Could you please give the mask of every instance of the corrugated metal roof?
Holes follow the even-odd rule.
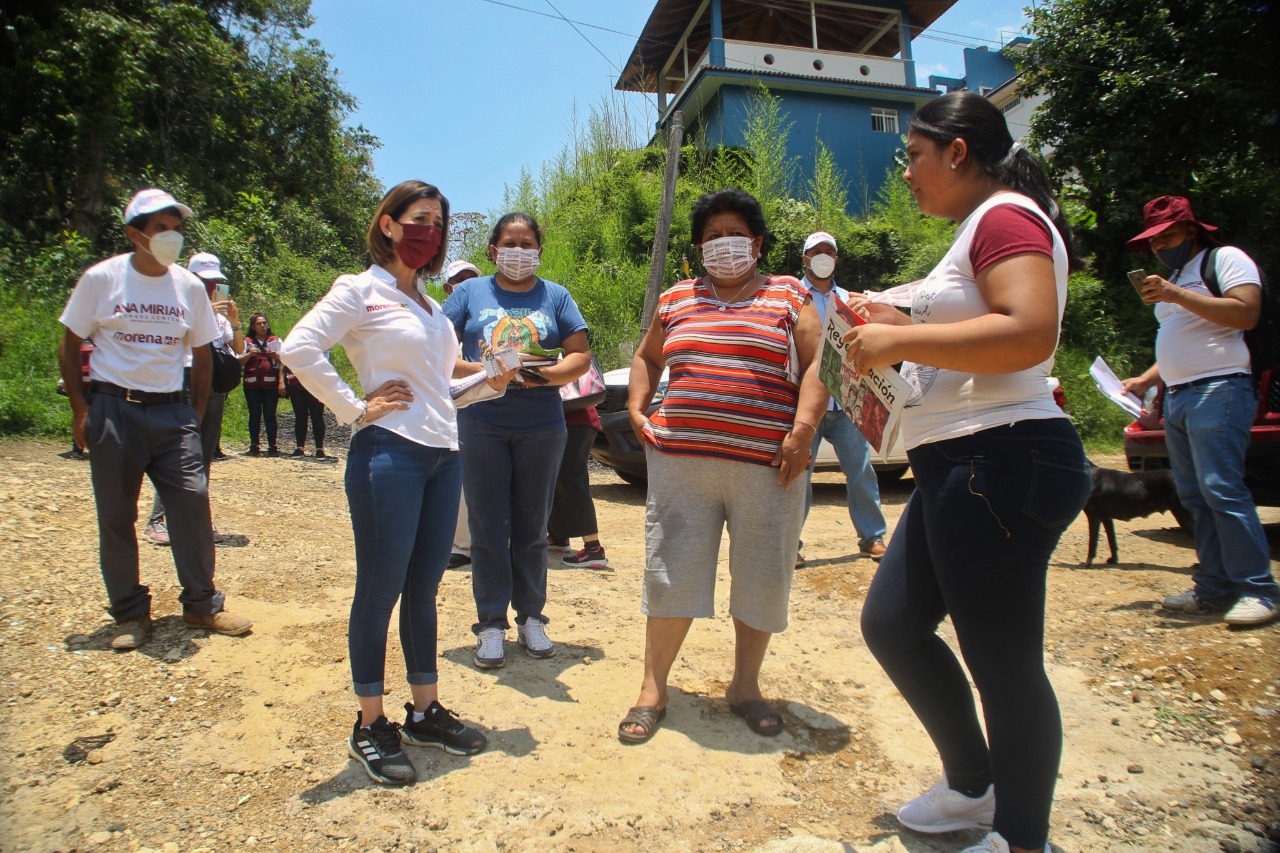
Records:
[[[691,62],[700,57],[710,43],[710,10],[703,10],[704,0],[658,0],[618,80],[617,90],[657,92],[657,76],[692,23],[688,38]],[[723,37],[727,39],[805,48],[813,47],[809,0],[721,0]],[[885,26],[898,11],[886,6],[883,13],[866,8],[877,4],[877,0],[867,0],[857,5],[836,0],[818,2],[818,49],[890,58],[899,52],[899,42]],[[910,0],[906,3],[910,38],[914,39],[954,4],[957,0]],[[664,81],[668,93],[676,92],[682,81]]]

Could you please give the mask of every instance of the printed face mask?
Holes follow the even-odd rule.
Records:
[[[519,282],[525,280],[535,272],[540,263],[540,250],[514,247],[497,247],[496,252],[495,263],[499,270],[506,279],[513,282]]]
[[[714,278],[732,279],[743,276],[757,264],[757,260],[752,253],[752,238],[737,236],[729,236],[708,241],[701,244],[702,262],[707,272]]]
[[[404,264],[412,269],[417,270],[430,264],[437,256],[442,239],[442,230],[439,226],[414,223],[400,223],[403,233],[402,239],[394,247],[397,255]]]
[[[184,242],[184,235],[180,232],[171,230],[159,233],[150,237],[147,251],[161,265],[167,267],[175,263],[180,255]]]
[[[809,261],[809,267],[811,272],[816,278],[824,280],[830,278],[835,269],[836,263],[835,259],[829,255],[823,254],[819,254],[812,257]]]
[[[1176,246],[1154,252],[1160,262],[1165,265],[1168,269],[1180,271],[1190,258],[1194,247],[1194,240],[1188,239]]]

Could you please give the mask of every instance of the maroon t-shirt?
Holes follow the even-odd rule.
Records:
[[[1048,224],[1031,211],[1014,204],[1002,204],[988,210],[979,222],[970,247],[970,262],[975,275],[999,260],[1021,253],[1034,252],[1053,257],[1053,243]]]

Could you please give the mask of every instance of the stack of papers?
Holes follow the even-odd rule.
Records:
[[[1123,392],[1123,384],[1100,355],[1095,360],[1091,366],[1089,371],[1101,393],[1135,418],[1139,418],[1143,412],[1143,403],[1135,394]]]

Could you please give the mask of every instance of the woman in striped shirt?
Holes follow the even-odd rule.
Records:
[[[828,396],[816,372],[821,330],[816,312],[793,277],[762,275],[756,267],[773,242],[757,199],[735,187],[704,195],[691,210],[691,234],[700,247],[707,276],[681,282],[661,295],[657,318],[642,342],[632,364],[628,406],[634,430],[646,449],[649,480],[646,520],[646,567],[642,610],[647,616],[645,670],[639,698],[618,727],[619,739],[632,744],[650,739],[667,713],[669,672],[694,618],[714,616],[714,590],[720,540],[726,524],[730,538],[730,610],[736,634],[735,673],[725,693],[731,710],[759,734],[773,737],[782,731],[782,718],[760,695],[759,672],[771,635],[785,629],[791,581],[803,513],[805,488],[791,488],[806,472],[814,426],[825,410]],[[664,366],[671,369],[666,395],[651,419],[647,413]]]

